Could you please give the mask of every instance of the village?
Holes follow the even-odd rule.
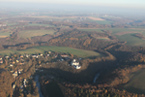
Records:
[[[28,90],[27,87],[29,87],[30,81],[32,81],[33,78],[32,75],[28,77],[23,77],[26,72],[27,74],[27,71],[30,71],[30,67],[34,67],[35,69],[32,71],[33,73],[38,72],[40,73],[43,72],[43,69],[38,69],[43,66],[41,65],[46,65],[46,64],[48,65],[52,63],[60,62],[64,63],[62,62],[67,62],[68,66],[70,66],[77,70],[77,69],[81,69],[81,65],[80,62],[82,59],[83,58],[79,58],[75,56],[72,56],[72,54],[60,53],[55,52],[51,51],[45,51],[44,53],[34,54],[14,54],[2,56],[0,56],[0,66],[2,66],[6,69],[5,70],[9,71],[15,80],[12,84],[12,87],[14,91],[17,85],[16,84],[17,79],[21,78],[20,84],[19,87],[22,92],[28,94]]]

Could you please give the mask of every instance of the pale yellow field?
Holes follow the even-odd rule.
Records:
[[[25,30],[20,32],[19,33],[19,37],[25,38],[29,38],[37,36],[42,36],[48,34],[53,35],[55,31],[53,30]]]
[[[100,18],[94,17],[88,17],[89,19],[99,21],[103,21],[105,20]]]
[[[7,36],[0,36],[0,38],[5,38],[9,36]]]

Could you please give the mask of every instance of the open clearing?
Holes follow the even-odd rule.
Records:
[[[54,27],[54,25],[44,24],[29,24],[25,26],[41,26],[50,27]]]
[[[145,33],[145,29],[140,29],[136,28],[132,29],[134,28],[78,28],[79,30],[84,31],[95,31],[102,32],[103,34],[103,30],[110,31],[113,33],[111,34],[118,35],[122,35],[130,33]]]
[[[0,36],[0,38],[5,38],[9,36],[7,36]]]
[[[121,36],[117,36],[117,38],[121,41],[126,41],[127,43],[127,45],[138,46],[145,46],[144,43],[145,45],[145,40],[142,39],[137,37],[133,36],[132,32],[131,34],[126,34]]]
[[[24,38],[29,38],[37,36],[42,36],[48,34],[53,35],[55,31],[56,30],[49,29],[51,30],[28,30],[20,31],[19,33],[19,37]]]
[[[114,22],[106,20],[100,18],[94,17],[88,17],[87,20],[88,21],[93,23],[102,24],[102,25],[107,24],[112,24]]]
[[[133,31],[128,31],[124,32],[116,33],[116,35],[120,35],[119,36],[127,34],[135,33],[139,33],[141,32]]]
[[[95,31],[98,32],[103,33],[105,32],[100,31],[104,29],[94,28],[77,28],[78,30],[83,31],[90,32],[90,33]]]
[[[128,91],[130,92],[142,94],[142,93],[145,94],[145,83],[144,85],[145,81],[145,76],[144,78],[145,74],[145,69],[141,69],[143,70],[140,70],[131,74],[130,75],[131,78],[129,82],[122,87],[124,88]]]
[[[12,50],[0,50],[0,54],[3,55],[7,55],[16,53],[23,54],[28,54],[43,53],[45,51],[52,51],[65,53],[69,53],[75,55],[79,57],[86,58],[84,57],[98,56],[102,56],[100,53],[93,51],[79,49],[67,47],[63,47],[51,46],[36,46],[38,47],[29,48],[25,50],[18,50],[20,51]]]
[[[2,32],[4,33],[0,33],[0,38],[5,38],[10,36],[10,33],[6,32]]]
[[[88,17],[89,19],[99,21],[103,21],[105,20],[100,18],[94,17]]]

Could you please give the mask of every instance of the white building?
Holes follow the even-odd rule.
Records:
[[[10,67],[13,67],[13,64],[10,64]]]
[[[76,69],[80,69],[82,67],[79,65],[73,67]]]
[[[71,64],[75,69],[80,69],[81,67],[79,63],[76,59],[72,59],[74,60],[71,62]]]
[[[27,87],[27,79],[24,79],[23,83],[24,87]]]
[[[12,74],[14,77],[14,78],[18,76],[18,72],[16,71]]]

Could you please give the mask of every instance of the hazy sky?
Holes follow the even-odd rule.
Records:
[[[113,6],[122,7],[126,7],[141,8],[145,8],[145,0],[0,0],[0,2],[26,2],[41,3],[50,3],[65,4],[77,4],[81,5],[79,4],[84,5],[94,5],[109,6]]]

